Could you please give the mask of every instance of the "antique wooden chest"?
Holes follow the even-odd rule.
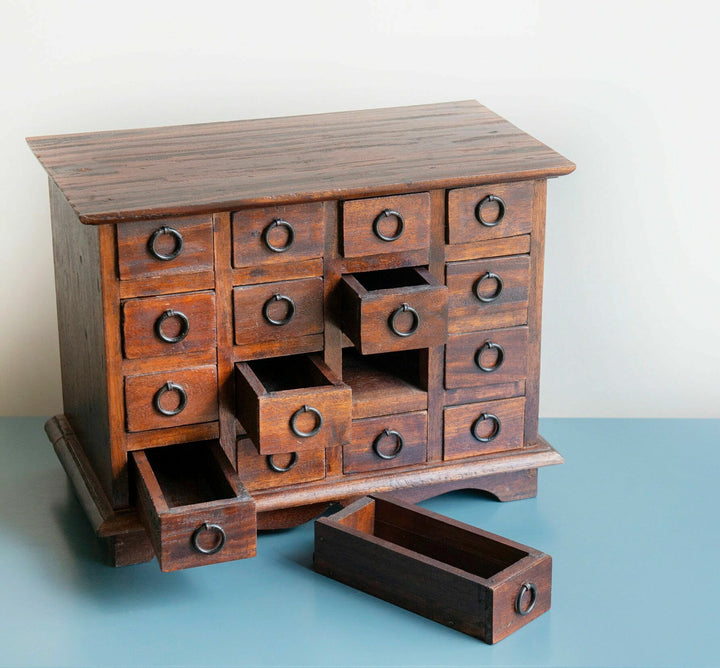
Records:
[[[384,491],[410,502],[462,487],[485,490],[503,501],[535,495],[538,468],[563,460],[537,433],[546,180],[573,171],[574,164],[474,101],[285,118],[33,138],[28,142],[49,174],[64,408],[45,428],[114,566],[157,558],[165,571],[255,555],[257,529],[295,526],[317,516],[330,504]]]

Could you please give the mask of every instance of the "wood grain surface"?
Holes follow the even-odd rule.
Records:
[[[555,176],[572,172],[574,164],[477,102],[469,101],[281,118],[28,138],[29,145],[83,222],[94,223],[262,206],[367,196]]]

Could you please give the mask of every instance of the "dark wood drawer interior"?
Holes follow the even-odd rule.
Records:
[[[322,257],[324,253],[325,232],[324,217],[324,202],[316,202],[292,205],[246,209],[232,213],[233,264],[235,268],[258,266],[281,262],[295,262],[299,260]]]
[[[505,184],[494,184],[467,188],[453,189],[448,192],[448,243],[453,244],[479,242],[497,238],[514,236],[531,232],[532,225],[532,210],[534,187],[533,182],[518,182]]]
[[[256,556],[256,515],[254,502],[242,484],[217,441],[210,441],[132,452],[139,514],[148,533],[162,570],[167,571]]]
[[[117,226],[118,269],[121,280],[153,276],[213,271],[213,230],[212,215],[174,218],[161,220],[130,222]]]
[[[428,249],[430,237],[430,193],[409,194],[347,201],[343,203],[343,216],[342,233],[343,255],[347,258]]]
[[[216,346],[215,294],[210,291],[125,300],[122,307],[123,321],[123,341],[125,358],[132,359],[182,353],[211,349]]]
[[[400,350],[420,349],[443,344],[447,337],[447,288],[423,267],[382,270],[344,275],[341,280],[342,324],[343,331],[363,355]]]
[[[295,355],[239,363],[235,365],[237,417],[261,454],[291,453],[306,449],[323,448],[342,444],[348,439],[351,422],[351,389],[339,379],[319,357],[314,355]]]
[[[236,287],[233,290],[235,344],[239,345],[278,341],[322,332],[324,328],[323,280],[320,276],[306,279],[283,281]]]
[[[497,642],[549,609],[551,602],[552,558],[534,549],[419,507],[392,500],[380,494],[360,499],[334,515],[316,520],[314,565],[316,570],[344,583],[490,643]]]

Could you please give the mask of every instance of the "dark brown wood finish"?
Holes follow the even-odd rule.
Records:
[[[475,101],[448,103],[270,119],[31,138],[27,142],[84,223],[113,222],[149,217],[230,210],[238,208],[422,191],[434,187],[448,188],[485,183],[558,176],[572,172],[575,165]]]
[[[551,600],[551,558],[533,549],[432,512],[385,497],[375,496],[361,499],[334,515],[316,520],[314,566],[321,573],[400,606],[490,643],[497,642],[549,609]],[[527,614],[519,613],[529,608],[528,582],[537,590],[534,605]]]

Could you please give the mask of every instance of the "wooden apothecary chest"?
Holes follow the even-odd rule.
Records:
[[[573,171],[572,163],[474,101],[299,117],[37,138],[28,142],[49,174],[65,413],[50,420],[45,428],[100,539],[106,543],[113,565],[136,563],[157,556],[164,571],[254,555],[257,529],[294,526],[318,515],[331,503],[383,491],[410,502],[462,487],[484,489],[503,501],[535,495],[538,468],[563,460],[537,433],[540,334],[546,180]]]

